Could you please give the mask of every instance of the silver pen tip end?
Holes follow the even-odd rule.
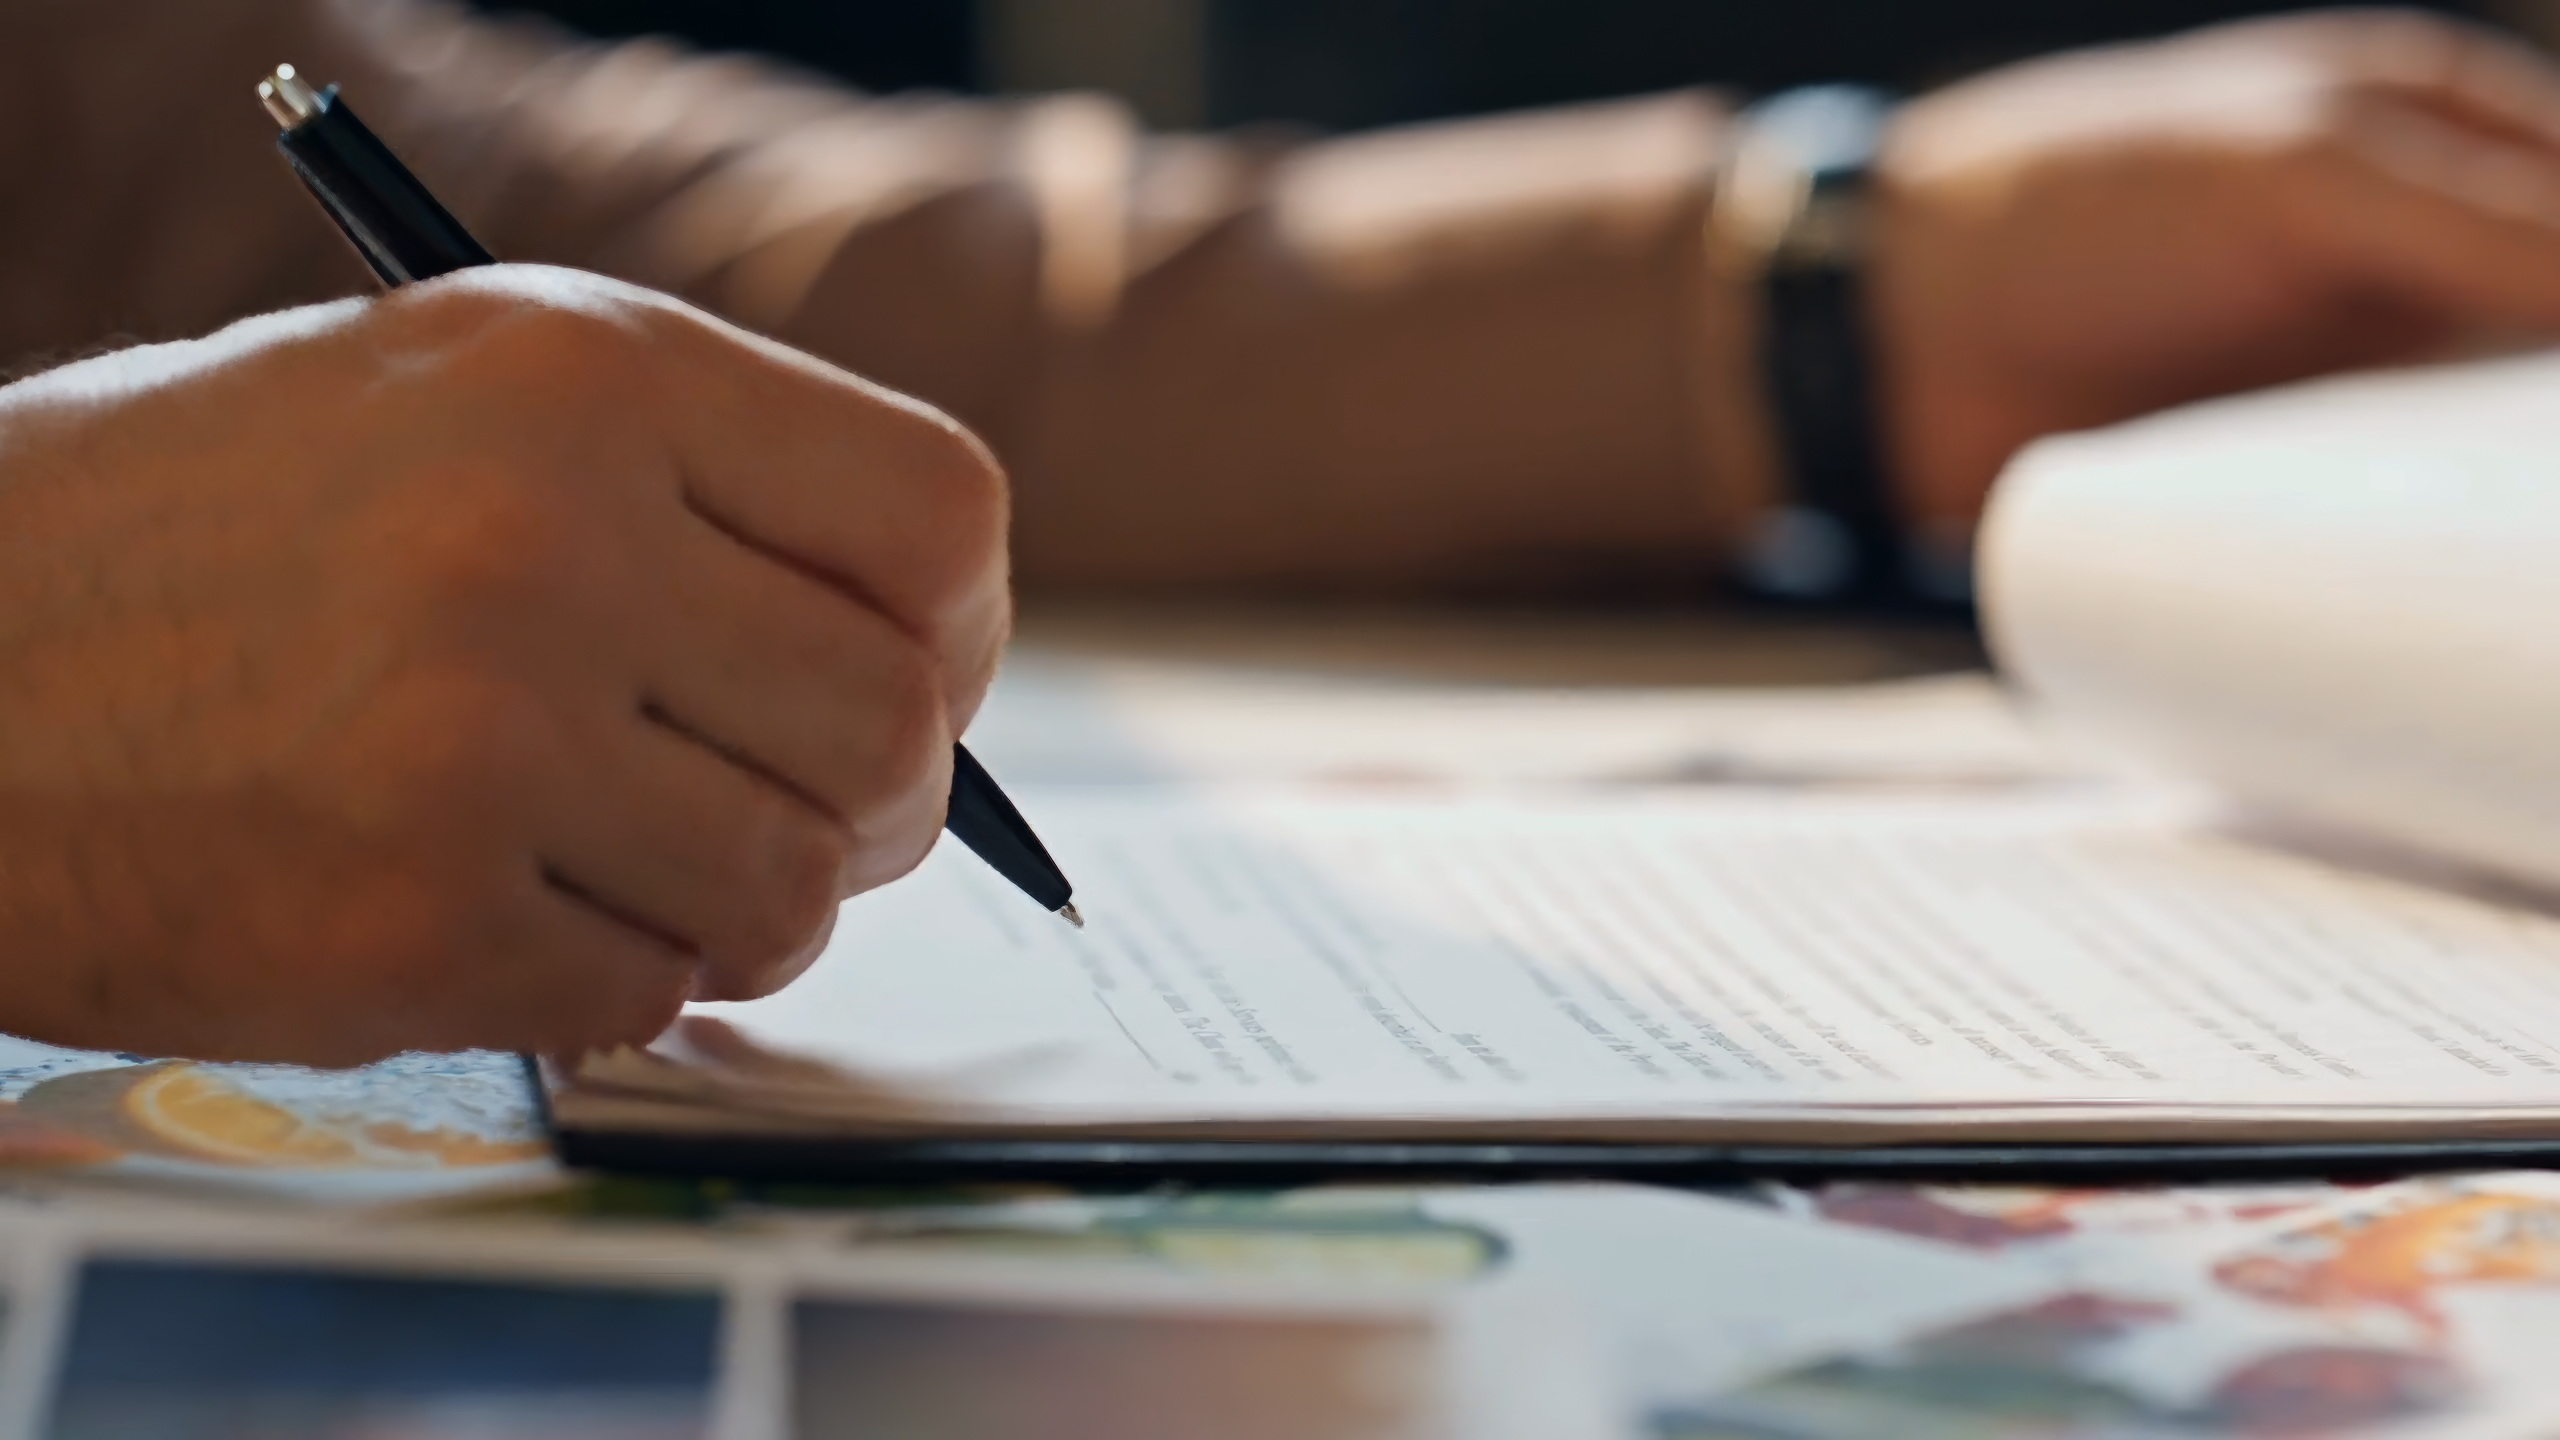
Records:
[[[1070,902],[1061,906],[1056,913],[1076,929],[1083,930],[1086,923],[1074,903]]]
[[[319,97],[290,64],[280,64],[257,88],[261,103],[282,128],[293,129],[319,112]]]

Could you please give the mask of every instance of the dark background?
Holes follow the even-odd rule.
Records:
[[[1288,118],[1338,125],[1367,124],[1668,88],[1706,81],[1757,90],[1842,78],[1911,89],[2025,55],[2102,40],[2157,33],[2287,7],[2219,0],[1224,0],[1213,14],[1212,90],[1218,119]]]
[[[753,50],[785,57],[873,89],[979,89],[977,27],[972,0],[506,0],[479,8],[547,14],[587,33],[608,36],[659,34],[679,36],[705,48]]]
[[[2039,51],[2179,29],[2220,19],[2297,7],[2222,0],[1209,0],[1205,111],[1211,124],[1280,120],[1348,127],[1651,90],[1708,80],[1758,90],[1819,79],[1857,79],[1913,88]],[[708,47],[753,49],[778,54],[871,88],[982,89],[980,18],[971,0],[535,0],[503,8],[541,10],[593,34],[676,34]],[[2459,0],[2424,7],[2467,13]]]

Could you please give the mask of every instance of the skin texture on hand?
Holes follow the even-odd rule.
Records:
[[[574,272],[507,266],[241,324],[199,341],[121,351],[0,389],[0,955],[0,1030],[67,1045],[204,1057],[352,1064],[410,1048],[564,1050],[649,1037],[689,998],[741,998],[775,989],[815,955],[839,898],[905,873],[931,846],[943,817],[952,742],[980,701],[1008,625],[1002,477],[977,441],[929,409],[660,296]]]
[[[1871,283],[1888,446],[1910,507],[1924,518],[1969,520],[2005,459],[2036,436],[2114,422],[2172,404],[2338,370],[2418,359],[2560,332],[2560,73],[2517,45],[2437,18],[2386,12],[2344,12],[2223,27],[2153,44],[2079,53],[1999,71],[1915,102],[1897,118],[1878,161],[1878,240]]]

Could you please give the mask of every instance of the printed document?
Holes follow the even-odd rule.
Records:
[[[1719,1139],[1966,1123],[2026,1135],[2131,1134],[2173,1117],[2235,1134],[2312,1124],[2343,1135],[2560,1118],[2560,919],[2221,833],[2170,803],[2105,794],[1882,799],[1596,797],[1389,802],[1337,797],[1059,792],[1027,795],[1093,924],[1079,933],[1035,908],[948,844],[913,879],[847,904],[829,954],[789,990],[755,1003],[702,1006],[657,1057],[601,1062],[589,1074],[613,1091],[875,1130],[1451,1135]]]

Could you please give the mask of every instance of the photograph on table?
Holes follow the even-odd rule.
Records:
[[[2052,1440],[2282,1435],[2496,1437],[2535,1433],[2560,1396],[2549,1369],[2547,1338],[2560,1323],[2560,1180],[2541,1172],[2512,1172],[2355,1186],[2189,1188],[2142,1192],[1946,1190],[1932,1195],[1876,1189],[1819,1200],[1824,1210],[1901,1230],[1949,1231],[1948,1214],[2006,1217],[2009,1229],[1972,1232],[2011,1263],[2044,1271],[2056,1289],[2036,1302],[1779,1375],[1673,1417],[1664,1433],[1680,1440],[1845,1440],[1872,1435]]]
[[[709,1432],[722,1322],[717,1292],[389,1275],[212,1262],[100,1258],[80,1270],[44,1433],[54,1440],[354,1440],[379,1436],[468,1436],[475,1440],[699,1440]]]

